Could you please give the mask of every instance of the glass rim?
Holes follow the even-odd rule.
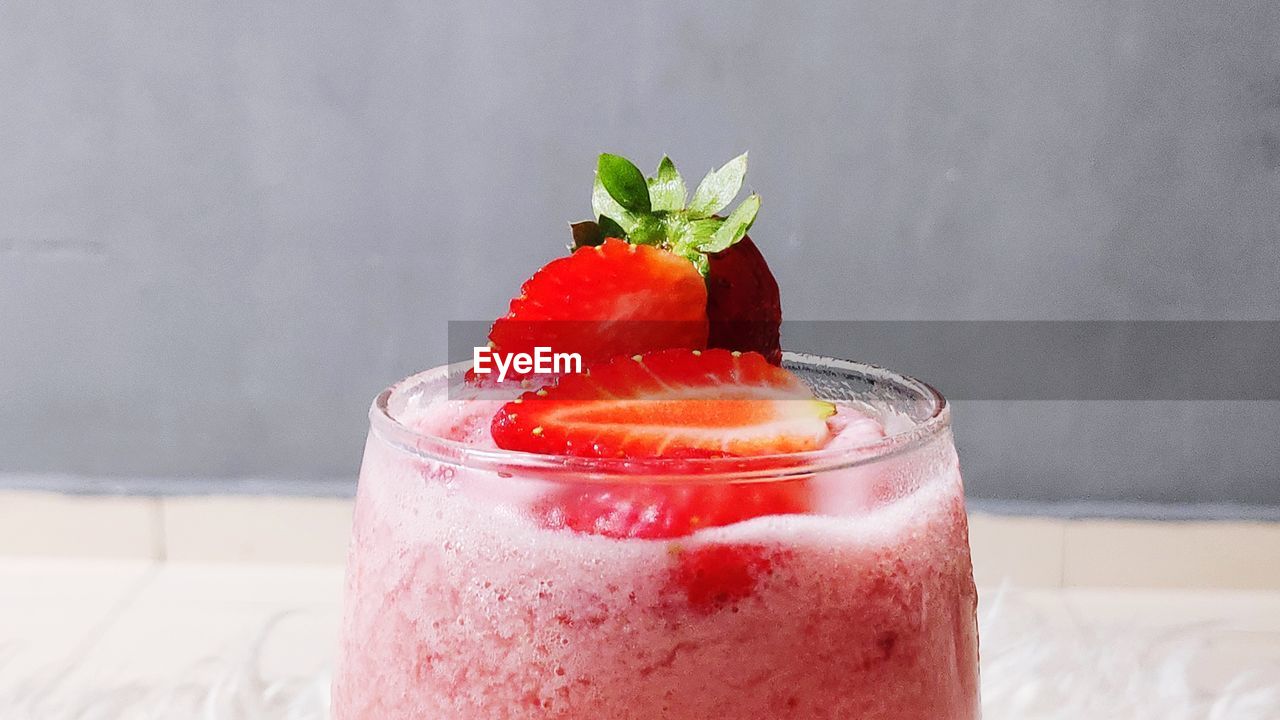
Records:
[[[923,445],[950,428],[950,404],[939,391],[924,381],[871,364],[789,351],[783,353],[784,364],[848,376],[857,376],[907,389],[930,404],[927,417],[896,433],[889,434],[874,443],[847,447],[828,447],[801,452],[744,457],[627,459],[563,456],[481,447],[413,430],[393,416],[387,404],[394,394],[418,382],[434,378],[447,382],[452,373],[469,368],[469,360],[442,365],[410,375],[377,394],[369,411],[371,432],[396,449],[427,460],[494,472],[507,477],[533,476],[541,480],[606,483],[613,482],[635,482],[642,476],[645,483],[730,482],[737,483],[779,481],[879,462]]]

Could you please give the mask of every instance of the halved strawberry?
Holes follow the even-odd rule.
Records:
[[[744,154],[708,174],[687,201],[684,181],[669,158],[663,158],[654,177],[647,179],[628,159],[606,154],[600,157],[592,202],[597,219],[572,225],[575,247],[597,245],[606,237],[621,237],[632,243],[660,246],[691,261],[705,277],[708,293],[706,311],[710,324],[708,347],[759,352],[774,365],[781,365],[780,333],[781,313],[779,288],[762,254],[747,235],[760,206],[759,196],[752,194],[726,216],[719,215],[739,192],[745,178],[747,159]]]
[[[580,248],[571,255],[548,263],[523,284],[521,294],[511,301],[508,314],[494,323],[489,335],[494,354],[521,353],[533,354],[536,347],[549,348],[557,353],[579,353],[585,367],[619,355],[630,355],[665,348],[705,348],[707,333],[705,282],[690,261],[655,247],[631,245],[619,239],[608,239],[598,246]]]
[[[558,455],[635,458],[749,456],[790,453],[820,448],[832,435],[825,419],[836,411],[832,404],[816,399],[808,386],[787,370],[770,364],[759,354],[718,349],[702,351],[676,349],[614,359],[583,374],[564,376],[555,386],[528,393],[502,407],[492,422],[491,432],[499,448]]]

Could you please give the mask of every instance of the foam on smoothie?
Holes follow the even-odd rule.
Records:
[[[976,702],[973,592],[960,480],[952,452],[939,450],[930,462],[871,464],[823,474],[812,479],[823,502],[818,514],[758,518],[669,540],[617,539],[539,527],[519,506],[542,491],[540,482],[405,456],[375,436],[370,439],[361,478],[349,577],[346,642],[333,700],[342,718],[434,717],[461,720],[513,718],[666,718],[677,720],[727,717],[915,719],[968,716]],[[751,546],[768,555],[769,567],[748,597],[712,610],[694,607],[671,585],[677,555],[710,545]],[[490,448],[487,425],[499,401],[436,400],[408,404],[399,421],[416,431]],[[832,423],[834,447],[864,445],[883,436],[881,421],[852,407],[841,407]],[[956,674],[948,683],[935,678],[945,670]],[[884,487],[901,495],[885,501]]]

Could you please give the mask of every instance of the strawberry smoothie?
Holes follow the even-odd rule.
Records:
[[[340,656],[333,686],[334,720],[774,720],[971,720],[978,717],[976,603],[961,482],[946,402],[927,385],[872,366],[782,352],[780,290],[759,248],[747,236],[762,202],[754,193],[730,210],[746,175],[746,154],[709,173],[691,194],[669,157],[650,178],[620,155],[600,155],[591,200],[594,219],[572,224],[572,251],[549,262],[527,279],[472,355],[517,373],[493,379],[480,360],[421,373],[385,391],[374,403],[357,496]],[[535,373],[517,363],[544,351],[581,359],[577,369]]]
[[[615,538],[547,526],[538,501],[586,478],[582,472],[494,465],[488,423],[497,401],[446,399],[441,368],[401,383],[376,403],[360,481],[349,573],[342,653],[334,688],[334,720],[557,718],[754,718],[965,719],[978,717],[975,605],[962,490],[945,408],[915,397],[915,418],[875,399],[841,403],[832,421],[835,437],[805,469],[812,500],[809,512],[757,517],[671,539]],[[784,482],[765,479],[743,488]]]

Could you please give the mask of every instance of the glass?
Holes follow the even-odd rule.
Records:
[[[464,367],[438,367],[396,384],[376,398],[360,477],[348,569],[342,642],[333,691],[334,720],[550,718],[849,718],[965,720],[979,717],[976,605],[962,487],[946,401],[926,384],[870,365],[789,353],[785,363],[822,397],[877,417],[887,436],[870,444],[763,458],[628,461],[554,457],[480,448],[414,432],[396,420],[408,407],[440,400]],[[672,539],[614,538],[548,524],[543,503],[547,497],[637,498],[650,491],[738,505],[795,487],[808,494],[808,512],[745,520]]]

